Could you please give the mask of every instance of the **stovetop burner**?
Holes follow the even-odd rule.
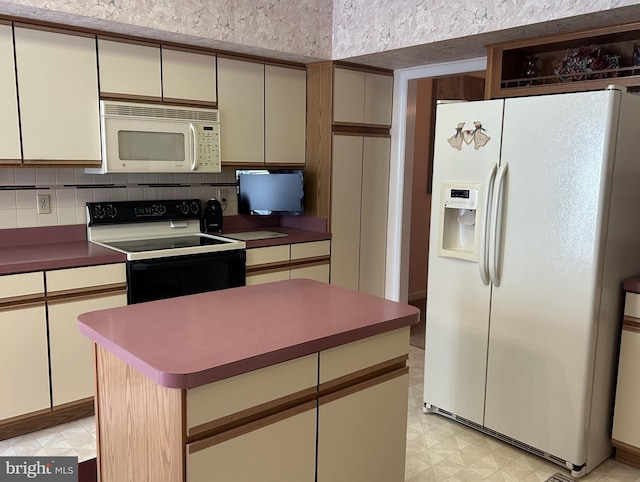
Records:
[[[163,238],[141,239],[136,240],[118,241],[104,242],[104,244],[123,251],[130,252],[137,252],[161,250],[167,249],[184,248],[202,246],[209,246],[228,243],[228,241],[204,236],[193,235],[191,236],[179,236]]]

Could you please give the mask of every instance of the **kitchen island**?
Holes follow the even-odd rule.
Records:
[[[149,302],[79,315],[79,330],[94,342],[96,373],[96,408],[99,481],[108,482],[127,480],[186,481],[232,480],[236,482],[261,480],[294,481],[403,481],[404,469],[408,387],[409,326],[418,322],[419,312],[416,308],[315,281],[298,279]]]

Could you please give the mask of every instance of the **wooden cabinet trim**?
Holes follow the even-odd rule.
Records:
[[[640,319],[626,315],[623,318],[623,329],[626,330],[640,333]]]
[[[264,274],[282,271],[285,271],[289,269],[289,261],[284,261],[282,262],[277,262],[265,264],[248,266],[246,268],[246,275]]]
[[[313,401],[317,398],[317,388],[316,386],[270,401],[212,421],[188,429],[187,436],[187,443],[191,443],[253,422],[259,419],[265,418],[294,407],[300,405]]]
[[[365,72],[373,73],[382,75],[386,75],[392,77],[394,75],[392,70],[376,67],[363,65],[359,64],[342,61],[334,61],[333,64],[334,68],[340,68],[350,70]]]
[[[617,440],[612,438],[611,444],[616,448],[615,455],[615,459],[618,461],[636,468],[640,468],[640,448],[633,446]]]
[[[31,23],[25,23],[18,21],[13,23],[15,28],[23,28],[33,30],[37,30],[55,33],[95,39],[96,35],[94,33],[68,29],[63,26],[57,26],[41,24]]]
[[[14,309],[20,309],[32,307],[45,304],[45,299],[43,295],[26,295],[24,296],[20,296],[9,298],[2,299],[0,302],[0,312],[13,310]]]
[[[211,108],[216,109],[217,107],[217,102],[203,101],[199,101],[187,100],[178,98],[162,97],[162,104],[167,105],[175,105],[189,107]]]
[[[344,376],[322,383],[318,386],[319,398],[334,392],[339,391],[349,386],[355,385],[371,379],[376,378],[387,373],[392,372],[405,367],[408,359],[408,355],[404,355],[348,374]]]
[[[97,33],[97,39],[122,43],[132,44],[151,47],[160,48],[161,44],[160,42],[155,42],[152,40],[147,40],[138,38],[134,38],[115,36],[108,35]]]
[[[48,304],[53,304],[70,301],[85,300],[103,297],[103,296],[108,295],[121,294],[126,293],[126,283],[117,283],[115,284],[99,286],[94,288],[83,288],[59,291],[52,293],[48,293],[46,297]]]
[[[155,103],[162,104],[162,97],[130,94],[126,94],[105,92],[100,92],[100,100],[131,101],[146,102],[151,103]]]
[[[330,264],[330,255],[321,256],[317,257],[292,260],[289,265],[290,270],[291,269],[305,267],[310,267]]]
[[[355,393],[385,382],[405,375],[409,373],[409,366],[405,366],[386,373],[385,373],[374,378],[370,378],[355,385],[351,385],[343,389],[321,396],[318,400],[318,406],[322,405],[350,395]]]
[[[205,439],[194,442],[187,445],[187,451],[189,455],[221,443],[286,419],[305,412],[316,409],[317,403],[313,400],[276,413],[266,417],[256,420]]]

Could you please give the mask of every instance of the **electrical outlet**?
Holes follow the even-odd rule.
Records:
[[[223,200],[228,200],[228,190],[226,189],[218,189],[218,200],[222,201]]]
[[[38,214],[50,214],[51,212],[50,198],[50,194],[37,194],[37,208]]]

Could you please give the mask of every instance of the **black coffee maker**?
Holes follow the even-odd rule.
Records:
[[[206,202],[203,214],[203,231],[206,233],[222,233],[222,207],[219,201],[214,197]]]

